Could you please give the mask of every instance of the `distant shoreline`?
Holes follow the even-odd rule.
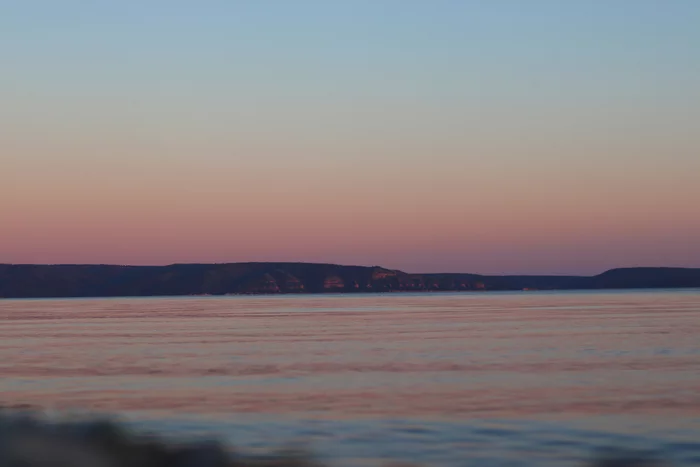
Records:
[[[178,264],[166,266],[68,265],[22,265],[0,264],[0,298],[85,298],[118,297],[260,295],[297,294],[401,292],[458,292],[536,290],[653,289],[658,288],[700,288],[700,268],[668,268],[658,267],[613,269],[595,276],[515,275],[498,276],[463,273],[446,273],[414,274],[380,267],[348,266],[331,264],[262,262],[258,263],[197,264]]]

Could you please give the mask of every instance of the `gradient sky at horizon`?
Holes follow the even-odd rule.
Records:
[[[11,0],[0,3],[0,263],[84,263],[165,264],[178,262],[315,261],[386,266],[416,272],[541,273],[595,273],[617,266],[700,266],[700,2],[692,0],[582,1],[451,0],[257,1],[85,1]]]

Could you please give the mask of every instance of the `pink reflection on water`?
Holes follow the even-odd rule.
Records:
[[[45,407],[207,413],[284,413],[341,418],[360,416],[487,417],[540,417],[616,413],[632,413],[698,416],[700,396],[694,389],[700,382],[699,320],[700,292],[642,293],[505,294],[330,296],[80,300],[0,301],[0,402],[33,404]]]

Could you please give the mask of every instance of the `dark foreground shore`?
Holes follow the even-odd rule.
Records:
[[[272,452],[264,456],[246,456],[216,440],[194,441],[168,439],[154,433],[136,433],[119,423],[105,419],[63,419],[58,421],[34,415],[6,413],[0,415],[0,467],[311,467],[317,465],[307,453],[287,451]]]
[[[292,451],[271,452],[266,455],[248,455],[216,440],[178,440],[152,433],[138,433],[117,422],[107,419],[65,418],[58,420],[39,415],[4,411],[0,415],[0,467],[321,467],[311,453]],[[605,453],[591,453],[591,459],[581,465],[595,467],[653,467],[670,465],[648,453],[642,453],[610,451]],[[470,459],[469,452],[464,452],[464,465],[480,466],[480,462]]]

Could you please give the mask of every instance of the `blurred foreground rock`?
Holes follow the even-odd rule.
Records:
[[[0,414],[0,467],[293,467],[310,467],[315,464],[301,453],[282,453],[264,457],[242,456],[215,441],[181,443],[150,435],[136,434],[111,421],[68,421],[58,422],[26,416]]]
[[[135,433],[115,422],[103,420],[68,420],[57,422],[46,418],[0,412],[0,467],[321,467],[308,456],[299,452],[289,452],[260,456],[242,455],[215,441],[185,443],[152,435]],[[588,467],[662,467],[666,465],[647,455],[619,452],[600,453],[593,462],[588,463]],[[479,465],[469,461],[469,455],[465,452],[464,465]]]

